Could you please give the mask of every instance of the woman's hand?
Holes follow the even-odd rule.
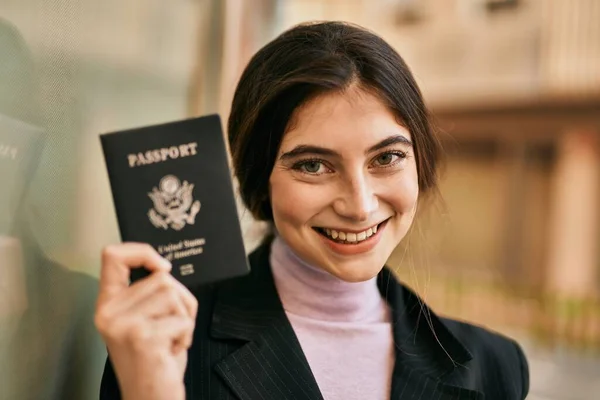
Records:
[[[149,245],[137,243],[125,243],[106,247],[103,251],[99,293],[95,315],[95,324],[106,344],[119,384],[122,396],[126,400],[144,399],[149,400],[186,399],[183,378],[187,362],[187,350],[191,345],[197,309],[197,302],[194,296],[170,274],[171,265]],[[148,277],[129,285],[130,269],[142,266],[152,272]]]

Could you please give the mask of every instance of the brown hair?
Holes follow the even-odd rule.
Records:
[[[244,204],[258,220],[273,221],[269,198],[269,180],[282,139],[289,126],[294,111],[311,99],[326,92],[342,91],[355,83],[379,97],[392,111],[411,134],[414,145],[420,193],[425,193],[437,187],[437,168],[440,152],[439,142],[430,125],[428,113],[420,91],[408,67],[398,53],[380,37],[362,27],[342,22],[303,23],[283,33],[257,52],[244,70],[235,92],[228,124],[229,139],[235,172]]]

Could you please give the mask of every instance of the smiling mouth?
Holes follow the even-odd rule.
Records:
[[[389,218],[384,221],[366,230],[359,232],[349,232],[327,228],[314,227],[313,229],[321,235],[334,242],[341,244],[356,245],[366,241],[377,235],[377,232],[382,229],[389,219]]]

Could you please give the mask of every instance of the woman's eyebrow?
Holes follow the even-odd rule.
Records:
[[[411,147],[414,145],[411,140],[402,135],[392,135],[372,146],[366,151],[366,155],[367,154],[377,151],[395,144],[402,144],[407,145]]]
[[[282,160],[293,158],[303,155],[310,154],[329,156],[340,157],[339,153],[327,148],[311,145],[298,145],[291,150],[282,154],[279,158]]]
[[[291,150],[282,154],[279,158],[280,160],[284,160],[298,157],[306,154],[329,156],[341,158],[341,155],[337,152],[331,149],[323,147],[311,145],[298,145]],[[386,138],[369,148],[365,153],[368,154],[398,143],[413,147],[412,141],[402,135],[393,135]]]

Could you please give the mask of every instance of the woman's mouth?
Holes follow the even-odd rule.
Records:
[[[382,230],[389,219],[390,218],[365,230],[359,232],[355,231],[347,231],[330,228],[322,228],[318,227],[312,228],[317,232],[329,240],[338,244],[349,245],[357,245],[371,240],[378,236],[378,232]]]
[[[346,231],[341,229],[327,228],[312,228],[318,233],[320,238],[329,249],[338,254],[344,256],[351,256],[369,252],[375,248],[382,236],[382,234],[390,218],[363,231]]]

